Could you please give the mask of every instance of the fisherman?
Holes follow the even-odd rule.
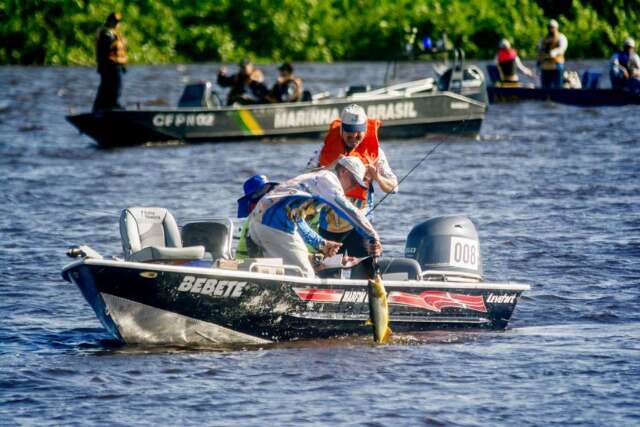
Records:
[[[543,88],[563,88],[563,80],[565,57],[564,56],[568,46],[568,42],[566,36],[559,32],[559,24],[555,19],[551,19],[548,24],[548,32],[546,36],[540,39],[537,47],[538,51],[538,59],[537,64],[541,71],[541,83]]]
[[[499,48],[495,59],[498,69],[502,86],[519,86],[519,80],[517,72],[521,72],[529,77],[533,77],[533,72],[522,63],[518,55],[516,50],[512,48],[510,42],[506,39],[502,39],[499,44]]]
[[[292,65],[288,62],[284,62],[278,69],[280,74],[276,82],[267,96],[267,100],[273,103],[286,102],[296,102],[300,100],[302,93],[302,80],[294,75],[294,71]]]
[[[255,67],[250,60],[245,58],[238,63],[239,68],[238,73],[228,76],[225,67],[220,68],[218,72],[217,83],[223,87],[231,87],[227,97],[227,105],[240,104],[258,104],[266,102],[265,98],[268,92],[268,88],[263,84],[264,76],[261,70]]]
[[[253,210],[260,199],[279,184],[275,182],[270,182],[267,176],[263,175],[255,175],[246,180],[243,186],[244,196],[237,200],[238,207],[237,218],[246,218]],[[239,241],[236,248],[235,259],[242,260],[254,255],[251,242],[247,240],[248,226],[249,222],[245,221],[242,228]]]
[[[613,89],[628,89],[635,92],[640,91],[640,58],[635,50],[635,42],[632,38],[628,38],[624,41],[622,51],[616,52],[612,57],[610,63],[610,78]]]
[[[378,141],[378,130],[382,123],[380,120],[368,118],[364,110],[355,103],[344,108],[339,119],[332,122],[321,149],[314,154],[307,164],[306,170],[314,170],[318,168],[332,169],[342,156],[357,156],[365,165],[367,171],[364,186],[354,188],[346,193],[350,201],[359,209],[366,214],[373,201],[373,181],[386,193],[396,192],[398,185],[397,177],[390,168],[387,158]],[[359,257],[366,256],[368,251],[368,243],[363,239],[362,234],[354,230],[351,224],[334,211],[325,207],[321,211],[319,225],[319,234],[326,239],[343,243],[339,253],[347,252],[350,256]]]
[[[128,59],[125,48],[126,41],[119,30],[119,24],[122,19],[120,14],[115,12],[108,15],[104,25],[97,31],[96,46],[97,72],[100,74],[101,80],[93,107],[93,111],[115,109],[122,109],[119,100],[122,89],[122,76],[126,71],[125,65]]]
[[[367,185],[364,180],[366,169],[361,160],[353,155],[340,158],[336,163],[334,170],[322,170],[304,174],[283,183],[262,197],[249,217],[249,237],[262,251],[264,256],[282,258],[285,264],[299,266],[306,276],[313,277],[314,271],[305,242],[328,257],[336,255],[341,247],[341,243],[320,237],[305,221],[306,211],[318,204],[326,204],[349,223],[367,242],[367,253],[372,256],[380,256],[382,248],[378,234],[364,214],[347,199],[345,194],[360,186]]]

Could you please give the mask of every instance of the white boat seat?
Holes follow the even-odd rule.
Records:
[[[138,262],[190,260],[201,259],[204,255],[205,250],[204,246],[183,247],[179,229],[173,216],[168,210],[161,208],[132,207],[122,210],[120,217],[120,230],[125,260]]]

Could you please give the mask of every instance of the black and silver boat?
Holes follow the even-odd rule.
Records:
[[[120,222],[125,259],[106,259],[87,246],[72,248],[69,253],[77,259],[62,270],[63,278],[77,285],[107,331],[115,338],[125,343],[195,345],[258,343],[305,338],[318,338],[354,334],[370,334],[370,327],[364,324],[369,317],[366,274],[360,268],[325,270],[320,277],[304,278],[296,267],[283,265],[281,260],[256,258],[238,262],[232,256],[233,223],[229,220],[191,221],[179,229],[170,213],[161,208],[130,208],[123,211]],[[497,283],[484,280],[478,235],[472,222],[464,216],[450,216],[430,219],[414,227],[406,239],[405,258],[383,258],[379,263],[388,295],[390,324],[395,333],[457,328],[501,329],[506,327],[522,293],[530,289],[527,284]]]
[[[483,73],[473,65],[457,71],[453,68],[435,79],[429,78],[372,89],[368,87],[352,87],[338,95],[326,93],[313,95],[307,93],[304,102],[234,106],[223,106],[208,81],[187,85],[176,108],[144,108],[91,112],[66,116],[68,121],[103,147],[112,147],[176,141],[181,142],[225,142],[256,139],[306,138],[319,136],[326,132],[330,123],[338,117],[342,107],[355,102],[364,108],[369,116],[383,120],[384,124],[380,131],[381,136],[387,138],[404,138],[419,137],[429,133],[451,133],[474,134],[479,131],[487,106],[486,91]]]

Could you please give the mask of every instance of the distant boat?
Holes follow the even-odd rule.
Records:
[[[532,100],[537,101],[547,101],[578,106],[618,106],[634,104],[640,104],[640,94],[635,94],[629,91],[614,89],[603,89],[597,88],[597,82],[586,85],[586,73],[583,77],[583,86],[586,88],[576,89],[562,88],[550,89],[510,86],[499,86],[499,78],[496,78],[497,74],[497,69],[495,65],[486,66],[491,80],[491,84],[487,88],[489,103],[498,103],[528,101]]]
[[[352,103],[360,104],[370,116],[383,120],[380,136],[387,138],[406,138],[419,137],[429,133],[458,133],[475,134],[479,131],[487,108],[486,89],[483,73],[476,67],[470,66],[462,70],[441,73],[436,79],[429,78],[372,89],[368,87],[351,87],[341,96],[332,96],[326,93],[313,95],[307,93],[304,102],[231,106],[223,106],[212,91],[210,82],[194,83],[186,86],[177,108],[148,107],[129,110],[110,110],[71,115],[67,116],[68,121],[103,147],[125,146],[176,141],[189,143],[204,142],[226,142],[268,138],[315,138],[325,133],[330,123],[338,117],[341,109]]]

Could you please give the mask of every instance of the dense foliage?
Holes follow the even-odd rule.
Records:
[[[505,37],[510,38],[523,57],[533,57],[537,41],[545,31],[546,21],[553,16],[560,22],[560,29],[569,39],[568,58],[605,57],[628,36],[640,38],[640,0],[476,0],[472,2],[464,0],[261,0],[3,0],[0,4],[0,64],[90,64],[94,62],[94,40],[96,31],[110,11],[120,11],[124,16],[122,31],[127,39],[130,61],[136,63],[192,62],[197,61],[234,61],[241,57],[248,56],[272,62],[285,59],[319,61],[346,60],[375,60],[396,58],[403,54],[406,45],[415,37],[415,45],[426,35],[439,40],[445,34],[450,42],[464,48],[468,57],[487,58],[493,56],[498,39]]]

